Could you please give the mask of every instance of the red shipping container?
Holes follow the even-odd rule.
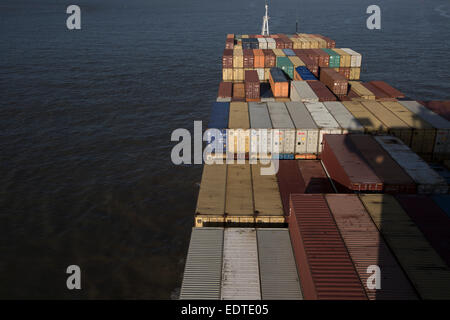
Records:
[[[265,68],[269,68],[276,67],[276,56],[272,49],[263,49],[264,57],[264,66]]]
[[[234,39],[228,39],[226,40],[226,44],[225,48],[228,49],[233,49],[234,47]]]
[[[431,197],[423,195],[399,195],[395,197],[405,211],[418,227],[436,251],[446,263],[450,267],[450,219],[432,199]]]
[[[351,257],[367,294],[370,300],[414,300],[418,299],[414,289],[385,242],[357,195],[351,194],[330,194],[325,196],[326,200],[346,246]],[[370,289],[367,285],[369,278],[373,273],[368,271],[368,267],[373,265],[379,266],[381,274],[381,289]]]
[[[429,101],[424,104],[427,108],[434,112],[438,114],[442,117],[450,121],[450,101]]]
[[[326,85],[321,82],[317,80],[309,80],[307,81],[311,88],[315,93],[318,97],[320,102],[329,101],[336,101],[337,99],[335,95],[326,87]]]
[[[343,95],[347,94],[348,90],[348,80],[341,74],[337,72],[331,68],[320,68],[320,81],[324,83],[334,94],[339,95]]]
[[[383,81],[370,81],[369,83],[380,89],[386,93],[389,97],[394,98],[404,98],[405,96],[403,93],[396,89],[391,86],[385,82]]]
[[[248,70],[246,71],[245,72],[245,93],[246,99],[259,99],[260,97],[260,84],[257,71],[255,70]]]
[[[311,49],[309,50],[313,50],[319,58],[318,59],[318,63],[319,67],[324,68],[329,66],[329,55],[324,51],[320,49]]]
[[[229,49],[225,49],[223,52],[222,61],[222,67],[225,68],[233,68],[233,50]]]
[[[276,49],[283,49],[285,48],[285,44],[282,38],[276,38],[274,39],[276,44]]]
[[[331,184],[330,180],[326,174],[323,168],[320,160],[297,160],[298,167],[301,175],[305,184],[305,189],[304,193],[314,194],[315,193],[333,193],[335,192]]]
[[[342,239],[323,195],[301,194],[292,194],[290,198],[290,207],[289,230],[291,241],[298,270],[304,298],[308,300],[365,300],[367,297],[348,252]]]
[[[350,79],[350,69],[352,68],[346,67],[340,67],[338,72],[344,76],[347,80]]]
[[[290,194],[295,193],[304,193],[306,188],[298,167],[296,161],[292,160],[279,160],[279,169],[277,175],[278,184],[284,211],[286,218],[289,214],[289,200]]]
[[[254,54],[252,49],[243,49],[243,67],[246,68],[254,68]]]
[[[233,83],[233,96],[232,101],[245,101],[245,87],[244,83]]]
[[[232,82],[220,82],[219,87],[217,98],[231,98],[232,96],[232,89],[233,85]]]
[[[403,169],[389,154],[373,137],[369,135],[354,134],[348,136],[351,142],[382,182],[383,184],[385,193],[408,193],[412,194],[416,193],[416,185],[414,181]]]
[[[326,134],[323,138],[323,150],[321,156],[322,161],[334,184],[338,191],[342,193],[348,193],[366,191],[383,191],[383,183],[369,166],[353,144],[347,135]]]
[[[391,97],[383,91],[377,87],[370,83],[361,83],[362,85],[374,94],[377,100],[382,101],[396,101],[396,99]]]

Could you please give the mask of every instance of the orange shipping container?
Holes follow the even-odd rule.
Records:
[[[263,49],[255,49],[253,50],[254,58],[254,67],[257,68],[264,68],[265,61],[264,60],[264,54],[262,50]]]

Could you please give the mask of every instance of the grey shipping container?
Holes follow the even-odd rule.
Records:
[[[193,228],[185,266],[180,295],[180,299],[212,299],[216,300],[220,299],[221,288],[222,258],[224,232],[224,228]]]
[[[295,150],[295,127],[291,119],[288,111],[285,104],[282,102],[268,102],[267,104],[273,128],[273,151],[276,152],[276,147],[277,145],[280,154],[293,154]]]
[[[269,113],[267,106],[267,103],[250,102],[249,106],[250,128],[251,126],[250,135],[250,157],[255,158],[262,153],[271,153],[272,139],[272,125]]]
[[[327,109],[332,115],[342,128],[344,134],[349,133],[364,133],[364,127],[348,110],[341,102],[335,101],[328,101],[323,103]]]
[[[398,138],[389,136],[375,136],[376,140],[407,173],[417,184],[417,193],[435,193],[444,194],[448,192],[448,186],[446,182],[442,177],[429,167],[429,165],[416,154]]]
[[[324,105],[323,103],[319,102],[313,103],[305,103],[306,108],[307,108],[316,124],[320,130],[319,132],[318,153],[320,154],[322,151],[323,145],[322,147],[323,135],[326,134],[341,134],[342,130],[337,122]]]
[[[315,93],[306,81],[291,81],[290,96],[290,97],[292,101],[303,102],[318,102],[319,100],[318,96]]]
[[[258,251],[260,272],[261,290],[262,299],[267,300],[299,300],[303,299],[294,256],[292,248],[288,229],[282,228],[258,228],[257,233]]]
[[[256,235],[256,229],[252,228],[226,228],[224,234],[223,259],[222,277],[221,300],[261,300],[261,294],[259,274],[257,244]]]
[[[450,122],[427,108],[416,101],[398,101],[403,105],[412,112],[419,116],[424,120],[437,129],[433,152],[434,158],[439,159],[446,159],[450,153]]]
[[[317,126],[306,107],[302,102],[286,102],[286,106],[290,114],[292,120],[296,129],[296,133],[295,154],[302,155],[313,154],[313,155],[317,154],[318,148],[319,130]]]

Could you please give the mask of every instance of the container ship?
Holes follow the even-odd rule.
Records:
[[[179,299],[252,300],[395,300],[450,299],[450,197],[449,193],[450,103],[443,101],[415,101],[384,81],[360,82],[362,54],[348,48],[339,48],[333,39],[317,34],[268,34],[268,24],[264,21],[262,35],[227,34],[222,59],[222,80],[219,85],[217,99],[212,105],[208,128],[218,129],[222,134],[215,142],[221,152],[212,152],[209,159],[213,163],[204,164],[194,221]],[[263,170],[274,158],[278,164],[276,174],[262,174]]]

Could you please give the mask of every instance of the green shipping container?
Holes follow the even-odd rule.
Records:
[[[277,57],[276,60],[276,66],[281,69],[290,77],[291,81],[294,77],[294,66],[291,61],[288,57]]]
[[[329,67],[332,68],[339,68],[340,66],[340,55],[334,51],[330,49],[324,48],[320,49],[324,51],[330,56],[329,61]]]

